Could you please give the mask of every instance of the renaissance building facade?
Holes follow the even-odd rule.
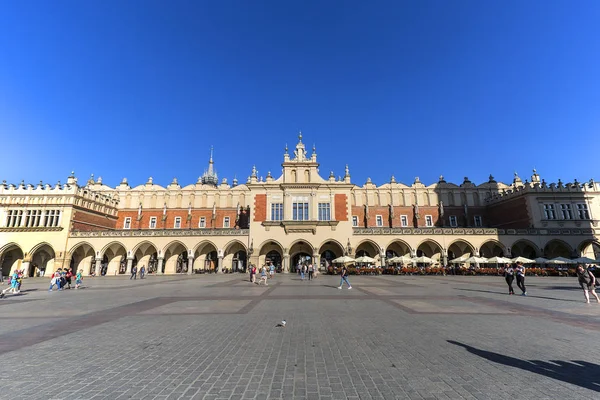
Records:
[[[134,266],[159,274],[206,272],[244,272],[250,263],[261,265],[270,260],[283,272],[293,272],[299,263],[309,261],[323,267],[341,255],[374,257],[378,265],[385,265],[387,259],[397,256],[426,256],[445,266],[452,259],[463,256],[581,257],[600,258],[600,187],[595,181],[546,183],[535,171],[525,182],[516,173],[512,183],[497,182],[491,175],[488,182],[476,185],[467,178],[460,184],[446,182],[442,176],[437,183],[426,185],[417,178],[409,185],[397,182],[392,175],[389,182],[378,186],[369,180],[362,185],[353,184],[348,166],[341,177],[320,175],[316,149],[307,150],[300,135],[291,155],[285,148],[281,176],[259,177],[255,166],[245,183],[217,179],[211,150],[208,170],[194,183],[182,187],[175,178],[166,188],[154,183],[151,177],[143,184],[131,187],[125,178],[117,187],[109,187],[99,178],[80,183],[72,172],[64,184],[0,184],[0,265],[5,276],[15,269],[24,270],[28,276],[48,274],[59,268],[82,269],[84,274],[109,275],[128,274]]]

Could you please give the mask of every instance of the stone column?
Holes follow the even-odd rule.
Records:
[[[157,275],[161,275],[163,274],[162,269],[163,271],[163,261],[164,261],[163,257],[158,257],[157,271]]]
[[[188,275],[192,275],[193,274],[194,260],[193,254],[192,256],[188,256],[188,269],[187,273]]]
[[[320,255],[317,253],[313,253],[313,268],[316,270],[320,270]]]
[[[101,266],[102,260],[100,259],[96,259],[95,264],[95,275],[97,276],[101,276]]]
[[[289,268],[290,255],[286,253],[283,257],[283,272],[285,273],[289,273],[290,267]]]
[[[380,254],[380,266],[381,268],[385,268],[385,264],[386,258],[385,254]]]
[[[26,277],[30,276],[29,275],[30,261],[23,261],[19,269],[23,272]]]
[[[222,273],[223,256],[224,255],[219,255],[218,258],[218,264],[217,273]]]
[[[127,258],[126,275],[131,275],[132,269],[133,258]]]

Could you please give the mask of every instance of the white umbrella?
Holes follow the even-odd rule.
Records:
[[[585,264],[589,264],[596,263],[596,260],[588,258],[589,257],[582,257],[572,260],[573,262],[578,263]]]
[[[450,263],[463,263],[470,257],[467,255],[463,255],[450,261]]]
[[[368,256],[361,256],[363,257],[358,257],[355,261],[355,262],[360,263],[374,263],[375,261],[375,259]]]
[[[408,264],[412,263],[412,259],[410,257],[404,256],[397,256],[399,257],[395,257],[388,259],[388,262],[393,263],[404,264]]]
[[[561,257],[557,257],[547,261],[550,264],[572,264],[577,262],[575,261],[567,258]]]
[[[517,263],[519,262],[525,264],[531,264],[536,262],[534,260],[519,256],[519,257],[514,258],[511,260],[513,263]]]
[[[432,259],[424,256],[420,256],[422,257],[417,257],[412,259],[413,264],[414,263],[418,263],[431,264],[435,262],[436,261]]]
[[[547,259],[543,257],[539,257],[534,260],[536,264],[544,264],[548,263],[549,259]]]
[[[342,256],[332,260],[332,263],[348,263],[356,261],[351,257],[347,256]]]
[[[487,261],[487,263],[505,264],[510,263],[511,263],[511,260],[507,258],[496,256],[491,258],[490,257]]]
[[[474,257],[470,257],[464,262],[471,263],[487,263],[488,260],[487,259],[483,257],[479,257],[473,256]]]

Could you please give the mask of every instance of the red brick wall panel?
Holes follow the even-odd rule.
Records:
[[[489,226],[502,229],[522,229],[529,228],[531,224],[531,219],[528,212],[526,198],[522,196],[488,206],[487,211],[487,217],[489,221]]]
[[[117,221],[116,217],[107,215],[102,213],[74,209],[72,220],[72,229],[82,231],[92,231],[111,230],[115,228]]]
[[[347,194],[335,194],[334,201],[335,213],[335,217],[334,217],[336,221],[348,221],[349,219],[347,213]]]
[[[254,221],[258,222],[262,222],[266,220],[267,197],[266,194],[256,194],[254,202]]]

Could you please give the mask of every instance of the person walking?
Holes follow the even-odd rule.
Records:
[[[517,285],[520,289],[522,292],[521,296],[527,296],[527,293],[525,285],[525,268],[521,262],[517,262],[517,265],[515,269],[516,275]]]
[[[313,279],[314,271],[314,267],[312,263],[311,262],[308,266],[308,279],[311,280]]]
[[[275,275],[275,265],[271,262],[268,263],[269,267],[269,272],[271,280]]]
[[[255,265],[251,265],[250,270],[250,281],[251,283],[255,283],[256,271],[256,267]]]
[[[348,275],[348,271],[346,267],[344,266],[343,266],[340,273],[341,278],[339,287],[338,288],[338,289],[342,289],[342,286],[345,281],[348,286],[348,289],[352,289],[352,287],[347,277]]]
[[[60,268],[53,274],[52,275],[49,289],[48,291],[52,292],[53,290],[54,285],[56,285],[59,292],[60,291],[62,290],[60,282]]]
[[[305,273],[306,265],[303,264],[300,266],[300,270],[301,280],[304,280],[305,278]]]
[[[79,289],[81,287],[82,281],[82,274],[83,270],[81,269],[77,271],[76,278],[75,284],[76,283],[75,289]]]
[[[511,264],[506,264],[504,272],[505,279],[507,284],[508,284],[509,290],[509,295],[514,295],[514,290],[512,285],[514,280],[514,273],[515,273],[514,269]]]
[[[140,270],[140,279],[144,279],[144,278],[146,271],[145,266],[143,265]]]
[[[137,280],[137,266],[133,266],[131,272],[130,280],[133,279]]]
[[[595,290],[596,279],[592,272],[588,269],[583,266],[580,263],[577,267],[576,271],[579,283],[584,292],[586,303],[590,303],[589,293],[591,292],[596,299],[598,303],[600,303],[600,299]]]

